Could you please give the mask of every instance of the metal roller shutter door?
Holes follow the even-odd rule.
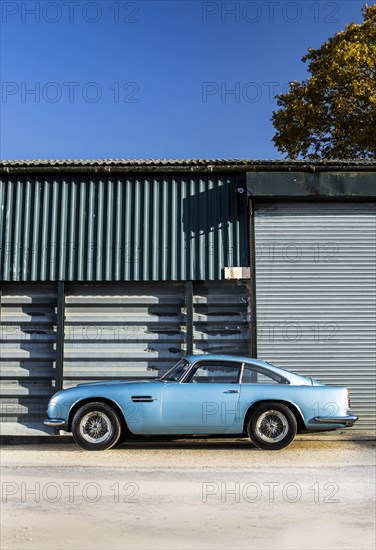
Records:
[[[185,340],[185,285],[177,283],[115,283],[83,284],[66,284],[65,315],[64,371],[64,388],[85,381],[112,378],[154,378],[169,368],[184,354]]]
[[[250,349],[250,321],[249,306],[250,288],[249,281],[242,281],[225,281],[213,283],[193,283],[193,322],[194,326],[193,337],[194,354],[209,353],[244,355],[249,355]]]
[[[19,435],[46,432],[52,434],[53,430],[43,426],[42,422],[45,417],[46,404],[55,390],[56,348],[56,285],[49,283],[2,283],[0,297],[0,372],[1,406],[0,415],[1,435]]]
[[[316,378],[324,383],[346,385],[351,391],[352,410],[361,416],[356,428],[371,429],[375,428],[375,416],[376,304],[375,300],[376,272],[375,250],[376,228],[375,203],[283,203],[278,205],[258,205],[255,210],[256,271],[257,299],[258,356],[293,371]]]
[[[153,378],[162,374],[187,352],[187,312],[185,283],[152,283],[78,283],[66,284],[65,309],[64,374],[64,388],[69,387],[83,381],[111,378]],[[218,353],[249,354],[249,283],[239,281],[193,282],[193,353]]]

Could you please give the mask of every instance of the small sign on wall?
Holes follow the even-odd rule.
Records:
[[[225,279],[233,280],[246,279],[250,279],[250,267],[225,267]]]

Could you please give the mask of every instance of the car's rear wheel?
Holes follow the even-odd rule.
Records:
[[[75,414],[72,423],[72,433],[75,440],[81,447],[87,450],[105,450],[115,446],[121,435],[121,423],[118,415],[112,407],[104,403],[96,402],[92,402],[82,406]]]
[[[247,430],[249,437],[254,444],[261,449],[266,450],[279,450],[288,446],[293,440],[297,431],[297,421],[292,411],[286,405],[276,402],[271,402],[259,406],[253,412],[248,421]]]

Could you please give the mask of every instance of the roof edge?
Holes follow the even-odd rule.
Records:
[[[291,171],[296,170],[308,172],[335,171],[376,171],[376,160],[359,160],[355,159],[333,160],[268,160],[246,159],[199,159],[177,160],[147,160],[105,159],[101,160],[0,160],[0,173],[69,172],[79,173],[83,172],[90,173],[155,172],[249,172],[272,171]]]

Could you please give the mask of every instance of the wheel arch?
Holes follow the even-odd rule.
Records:
[[[246,433],[248,421],[251,416],[256,409],[263,404],[274,403],[282,404],[289,408],[294,415],[296,419],[298,432],[306,430],[306,426],[304,420],[303,415],[299,407],[293,403],[285,400],[273,399],[274,400],[267,399],[263,399],[251,404],[247,410],[244,420],[243,428],[243,432]]]
[[[130,431],[121,408],[116,402],[110,399],[102,397],[89,397],[80,400],[73,405],[69,413],[68,424],[68,431],[71,432],[73,418],[77,411],[83,406],[92,402],[101,403],[105,404],[113,408],[118,415],[121,423],[121,427],[122,433],[131,434],[131,431]]]

